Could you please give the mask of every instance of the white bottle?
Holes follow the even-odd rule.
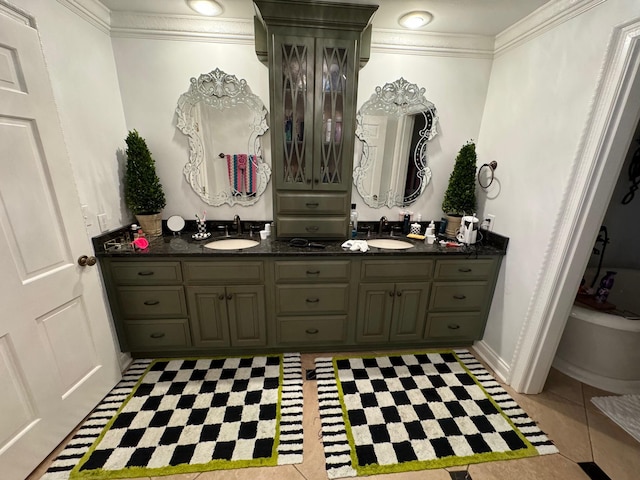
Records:
[[[435,225],[433,219],[428,226],[426,230],[426,235],[434,235],[435,233]]]
[[[351,236],[352,238],[356,238],[357,234],[358,214],[355,203],[354,202],[351,206],[350,220],[351,228]]]

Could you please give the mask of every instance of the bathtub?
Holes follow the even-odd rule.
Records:
[[[599,279],[609,270],[616,271],[615,282],[607,300],[617,306],[612,313],[594,310],[574,303],[553,362],[554,368],[571,377],[582,382],[607,391],[620,394],[640,394],[640,270],[602,267]],[[585,272],[586,286],[590,285],[596,269],[589,269]]]

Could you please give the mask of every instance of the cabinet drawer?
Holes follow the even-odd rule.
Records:
[[[115,261],[110,263],[110,268],[111,274],[115,283],[121,285],[157,285],[178,284],[182,282],[182,276],[179,262],[170,261],[166,262],[119,262]]]
[[[345,332],[346,316],[332,316],[330,317],[313,317],[309,318],[301,317],[282,318],[278,319],[277,328],[277,335],[278,343],[283,344],[288,343],[305,344],[329,342],[344,342],[346,337]]]
[[[348,293],[349,289],[348,285],[326,285],[320,284],[312,286],[276,286],[276,311],[280,314],[316,314],[347,313],[348,307]]]
[[[458,282],[452,283],[434,282],[429,306],[429,310],[451,311],[474,310],[480,310],[485,304],[489,297],[488,286],[488,282]]]
[[[124,326],[126,333],[128,344],[131,351],[144,350],[152,351],[158,349],[178,348],[190,346],[190,339],[188,324],[186,319],[172,319],[168,320],[148,321],[143,320],[135,321],[128,321],[124,322]]]
[[[215,261],[207,262],[201,261],[197,262],[189,261],[183,262],[184,276],[186,281],[192,284],[201,283],[210,283],[215,282],[227,285],[231,284],[264,283],[264,263],[260,261],[226,262]]]
[[[432,279],[433,264],[433,260],[421,259],[415,259],[411,260],[388,260],[362,261],[361,276],[362,281],[387,282],[390,278],[394,281],[428,281]]]
[[[474,340],[480,339],[483,330],[484,324],[483,320],[479,313],[433,313],[428,315],[427,320],[427,325],[425,333],[425,338],[438,338],[443,337]]]
[[[278,237],[293,238],[293,237],[314,238],[342,238],[346,236],[348,225],[346,215],[342,217],[280,216],[277,222],[277,233]]]
[[[276,206],[278,214],[289,215],[310,215],[314,214],[329,215],[345,215],[350,209],[349,198],[346,192],[342,193],[323,194],[321,193],[309,193],[305,192],[304,194],[296,193],[276,193]]]
[[[275,261],[275,282],[280,283],[315,282],[348,282],[350,277],[350,261]]]
[[[480,259],[476,260],[437,260],[435,268],[434,279],[439,280],[483,280],[488,279],[492,272],[494,260],[489,259]]]
[[[172,317],[185,317],[187,314],[186,305],[182,286],[160,286],[151,288],[147,287],[119,287],[117,290],[118,300],[121,312],[125,318],[149,318]]]

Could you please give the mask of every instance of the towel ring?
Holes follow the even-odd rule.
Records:
[[[488,188],[492,183],[494,179],[494,172],[497,168],[497,161],[493,161],[488,164],[483,164],[480,168],[477,176],[479,185],[484,189]],[[481,177],[481,173],[484,168],[489,168],[490,170],[490,178],[489,182],[485,185],[482,184]]]

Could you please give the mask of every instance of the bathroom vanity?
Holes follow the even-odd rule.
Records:
[[[427,245],[419,240],[408,250],[371,249],[364,253],[341,248],[341,242],[325,242],[325,248],[291,247],[286,241],[264,240],[252,248],[228,251],[211,250],[185,236],[156,238],[145,251],[101,250],[96,247],[121,348],[137,357],[154,356],[232,354],[272,351],[370,350],[374,348],[468,345],[482,336],[504,250],[494,246],[479,246],[472,249]]]

